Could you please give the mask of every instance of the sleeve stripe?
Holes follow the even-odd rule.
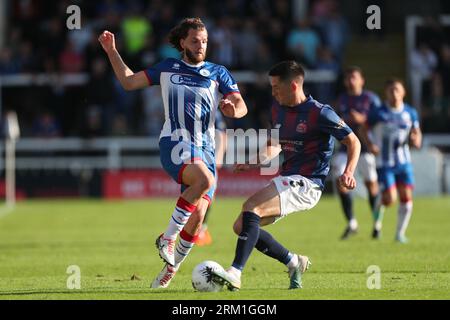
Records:
[[[240,92],[238,91],[233,91],[231,92],[230,92],[224,95],[223,98],[224,99],[233,94],[240,94]]]

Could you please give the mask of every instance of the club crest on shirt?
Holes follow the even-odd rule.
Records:
[[[407,123],[408,124],[412,123],[411,122],[411,118],[410,114],[406,113],[402,113],[401,117],[403,121]]]
[[[306,133],[308,128],[306,122],[301,122],[297,125],[296,130],[296,131],[303,134],[304,133]]]
[[[207,77],[210,75],[210,71],[206,69],[201,69],[200,72],[201,75]]]

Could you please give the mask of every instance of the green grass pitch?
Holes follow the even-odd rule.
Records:
[[[450,198],[418,198],[415,202],[414,211],[408,232],[410,244],[402,245],[393,242],[397,216],[396,207],[386,211],[382,240],[370,240],[371,220],[366,201],[357,200],[355,209],[360,225],[360,233],[346,242],[338,241],[345,224],[338,200],[332,197],[324,197],[314,209],[306,213],[294,214],[267,229],[292,251],[310,256],[313,265],[303,278],[304,289],[287,291],[288,279],[285,266],[254,250],[243,275],[243,288],[240,292],[198,293],[192,289],[190,278],[193,267],[203,260],[214,260],[228,268],[234,254],[236,239],[231,226],[240,209],[243,199],[216,199],[209,226],[214,239],[213,246],[195,247],[168,290],[152,290],[148,286],[163,266],[154,246],[154,239],[165,229],[176,199],[113,202],[81,200],[47,201],[30,201],[19,203],[13,212],[0,218],[0,299],[194,299],[376,299],[450,299]],[[68,290],[66,284],[69,275],[65,272],[71,264],[81,268],[81,290]],[[381,289],[368,290],[366,268],[375,264],[381,269]],[[135,273],[137,280],[130,280]]]

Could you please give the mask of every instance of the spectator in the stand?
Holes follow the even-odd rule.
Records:
[[[44,51],[43,53],[46,57],[50,57],[56,61],[58,60],[61,53],[66,43],[65,23],[58,18],[59,17],[55,17],[50,20],[44,24],[44,29],[41,34],[42,34],[42,38],[39,44],[40,49]]]
[[[167,38],[166,37],[166,41],[158,48],[158,60],[163,60],[169,58],[175,58],[179,59],[180,58],[180,54],[177,49],[174,48],[169,42]]]
[[[27,73],[34,72],[38,69],[38,64],[36,56],[33,51],[33,46],[31,42],[29,41],[23,41],[20,46],[18,55],[18,59],[20,66],[21,72]]]
[[[265,45],[269,46],[270,52],[272,56],[274,61],[279,61],[285,59],[286,55],[287,55],[286,50],[286,39],[287,29],[282,21],[275,19],[268,19],[268,28],[265,30],[260,30],[260,32],[265,32],[264,37],[264,41]],[[270,66],[266,66],[266,69],[272,66],[274,63],[273,61]]]
[[[147,37],[143,48],[140,52],[138,58],[138,63],[137,67],[145,68],[145,66],[152,65],[154,65],[158,60],[158,51],[157,53],[158,48],[156,46],[154,37]]]
[[[318,55],[317,70],[321,70],[328,71],[332,72],[337,75],[340,70],[340,64],[336,60],[331,50],[326,47],[321,47],[318,51]],[[336,87],[335,82],[320,82],[315,85],[316,89],[316,94],[320,97],[323,102],[331,105],[336,97]]]
[[[438,60],[436,55],[430,48],[427,44],[422,42],[411,54],[410,64],[412,79],[412,84],[411,82],[412,90],[412,104],[420,108],[423,103],[422,95],[423,91],[423,86],[430,83],[431,77],[434,71],[437,66]]]
[[[4,49],[0,49],[0,74],[31,73],[46,73],[54,75],[52,83],[48,87],[39,89],[41,98],[30,92],[30,100],[37,100],[60,120],[62,134],[67,135],[88,131],[80,125],[82,119],[98,119],[94,116],[87,116],[78,107],[98,106],[102,130],[89,130],[95,134],[111,134],[114,120],[121,133],[126,132],[152,134],[158,126],[158,122],[145,125],[145,114],[151,113],[141,95],[134,92],[125,92],[115,83],[110,81],[96,60],[104,55],[98,44],[96,34],[106,28],[117,35],[117,46],[125,52],[130,65],[138,69],[169,57],[179,57],[179,53],[167,44],[165,36],[176,22],[186,14],[202,17],[209,30],[209,53],[212,61],[224,65],[231,70],[241,69],[245,70],[264,71],[277,61],[291,57],[303,61],[306,66],[333,70],[334,64],[316,50],[321,46],[320,33],[312,27],[308,21],[303,21],[298,28],[293,22],[292,0],[261,0],[253,1],[231,0],[218,3],[206,0],[196,0],[189,2],[158,0],[147,1],[141,0],[122,1],[118,0],[101,0],[97,1],[79,0],[74,2],[82,8],[82,29],[69,31],[66,27],[66,10],[69,0],[56,3],[45,1],[12,1],[11,6],[7,6],[8,20]],[[311,16],[316,27],[317,17],[326,17],[328,25],[324,29],[325,33],[329,31],[332,35],[322,34],[325,43],[334,51],[339,51],[340,34],[336,37],[339,27],[331,13],[336,0],[308,0],[312,5]],[[56,74],[84,72],[92,76],[91,81],[83,88],[64,87]],[[264,115],[255,114],[251,120],[234,123],[239,127],[262,126]],[[86,93],[83,101],[77,101],[76,89]],[[27,132],[31,132],[33,119],[29,118]],[[109,91],[111,100],[106,101],[104,93]],[[326,90],[321,88],[322,95],[327,96]],[[264,103],[257,95],[258,104]],[[252,92],[253,84],[246,87]],[[120,124],[125,117],[126,124]],[[135,122],[139,119],[138,129]],[[95,115],[94,111],[87,114]]]
[[[332,8],[334,4],[335,0],[316,0],[312,3],[310,13],[314,24],[319,24],[331,14]]]
[[[317,58],[317,50],[321,44],[320,39],[316,31],[312,28],[310,22],[306,19],[302,19],[304,20],[297,21],[295,28],[290,31],[288,36],[287,43],[288,48],[290,53],[294,59],[300,62],[310,68],[312,68],[315,66]]]
[[[448,117],[450,118],[450,44],[444,44],[441,49],[441,62],[438,69],[438,74],[441,79],[441,81],[443,88],[443,107],[442,111],[446,112]],[[450,127],[446,129],[450,131]]]
[[[46,138],[53,138],[61,136],[61,128],[59,123],[55,117],[48,111],[44,111],[37,117],[33,124],[32,133],[33,137]]]
[[[243,27],[239,34],[236,40],[237,48],[239,59],[239,64],[241,68],[246,69],[251,68],[254,64],[259,44],[261,43],[261,39],[258,34],[256,30],[256,26],[254,21],[248,19],[243,22]]]
[[[122,18],[120,14],[122,12],[118,12],[114,10],[110,10],[102,13],[102,17],[105,17],[100,21],[99,21],[101,26],[107,26],[116,33],[120,34],[121,28]]]
[[[154,34],[157,43],[162,43],[166,42],[166,35],[169,33],[176,21],[175,15],[175,11],[174,6],[166,1],[153,1],[148,10],[149,14],[148,15],[153,26],[154,30],[158,30]]]
[[[13,55],[13,54],[12,50],[6,47],[2,49],[0,49],[0,75],[3,75],[19,73],[21,71],[19,62]]]
[[[99,49],[98,46],[98,42],[97,38],[96,33],[92,34],[91,38],[84,51],[84,55],[86,64],[85,71],[90,73],[92,65],[96,62],[94,61],[100,58],[103,58],[103,54],[100,47]]]
[[[118,113],[120,114],[115,115],[114,119],[113,120],[113,125],[111,133],[114,136],[126,136],[130,134],[129,130],[128,129],[128,124],[127,119],[125,115]]]
[[[142,16],[140,6],[136,3],[134,3],[131,8],[124,20],[123,19],[122,29],[124,36],[126,53],[131,56],[138,54],[144,47],[147,37],[151,36],[152,30],[152,26],[149,20]]]
[[[42,13],[41,1],[3,1],[6,2],[8,7],[9,5],[15,16],[15,22],[20,28],[25,38],[36,38],[39,34],[39,30],[37,30],[36,25],[39,19],[39,14]]]
[[[444,26],[442,25],[436,17],[432,16],[424,16],[423,19],[424,25],[420,28],[416,28],[417,38],[419,43],[427,41],[426,42],[433,51],[437,53],[440,51],[442,44],[448,40]]]
[[[68,40],[64,49],[59,58],[59,65],[61,73],[78,73],[84,71],[85,62],[83,54],[76,51],[74,47],[72,41]]]
[[[218,20],[217,24],[210,33],[209,35],[212,48],[211,53],[211,60],[218,64],[224,65],[230,68],[234,67],[236,54],[235,49],[234,40],[234,36],[232,28],[232,19],[227,17],[222,17]]]
[[[146,134],[150,136],[157,136],[160,134],[164,121],[164,109],[161,91],[158,87],[152,86],[147,88],[143,91],[144,111],[145,116],[143,120],[144,120],[144,129]]]
[[[433,126],[426,128],[435,131],[443,131],[450,132],[450,125],[449,127],[450,120],[450,47],[449,43],[442,46],[440,53],[440,61],[436,72],[433,78],[433,85],[431,106],[432,108],[432,116],[429,117]]]
[[[242,17],[243,14],[245,10],[244,5],[245,7],[245,1],[239,0],[227,0],[229,1],[224,1],[218,2],[218,5],[220,12],[217,13],[220,15],[239,18]]]
[[[83,128],[81,133],[83,137],[88,138],[92,138],[99,137],[104,135],[104,124],[103,120],[102,107],[97,105],[91,105],[87,107],[83,116],[83,120],[82,124]]]
[[[274,15],[277,19],[286,23],[290,22],[290,21],[292,14],[290,6],[290,3],[293,1],[287,0],[277,0],[279,1],[274,1],[272,2],[273,6]]]
[[[316,22],[317,27],[319,27],[324,43],[331,51],[335,57],[340,64],[342,61],[345,46],[349,39],[349,27],[347,22],[342,15],[339,9],[338,5],[336,1],[331,1],[329,4],[329,10],[325,16]]]
[[[82,28],[78,30],[72,30],[68,34],[68,39],[72,42],[74,50],[78,53],[83,53],[90,42],[93,35],[93,25],[86,19],[84,19]]]
[[[11,29],[7,35],[7,39],[8,47],[14,55],[15,54],[19,51],[20,51],[20,47],[24,40],[23,34],[22,30],[16,27],[11,28]]]
[[[192,12],[187,16],[197,17],[201,17],[202,20],[207,28],[212,30],[212,29],[215,24],[215,19],[213,15],[210,15],[211,7],[212,3],[207,0],[203,0],[201,1],[200,1],[196,4],[192,6],[189,6],[189,8]]]
[[[262,42],[259,42],[256,48],[257,50],[254,57],[253,56],[253,61],[248,65],[243,66],[246,69],[251,69],[257,71],[264,71],[268,69],[269,67],[273,65],[275,60],[270,49],[269,45],[265,42],[261,41]]]
[[[90,72],[91,78],[86,88],[87,105],[97,105],[102,110],[104,126],[108,132],[112,127],[112,121],[114,114],[116,100],[114,92],[115,88],[113,83],[113,79],[111,75],[108,71],[107,65],[104,59],[96,58],[93,62]]]

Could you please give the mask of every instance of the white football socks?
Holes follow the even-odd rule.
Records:
[[[356,219],[354,218],[349,221],[349,226],[352,230],[356,230],[358,227],[358,223]]]
[[[404,203],[400,203],[398,210],[398,216],[397,233],[397,237],[404,237],[407,228],[412,214],[413,204],[412,200]]]
[[[175,208],[163,237],[166,239],[176,240],[178,235],[185,225],[189,219],[189,218],[196,208],[196,206],[192,204],[180,197]]]
[[[194,246],[196,241],[196,237],[190,235],[183,230],[180,234],[180,239],[176,246],[175,253],[175,268],[178,269],[182,263],[187,257]]]
[[[290,269],[297,267],[299,263],[298,255],[293,253],[288,253],[293,256],[291,257],[290,261],[285,265]]]
[[[239,279],[241,278],[241,275],[242,271],[232,266],[226,271],[230,273],[231,273]]]

